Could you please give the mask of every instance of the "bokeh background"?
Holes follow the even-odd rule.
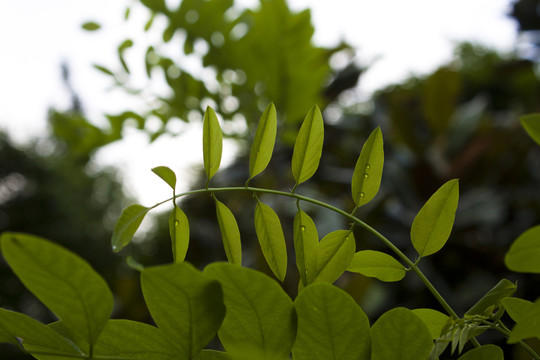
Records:
[[[138,273],[126,265],[127,255],[148,266],[172,261],[166,211],[146,220],[132,245],[117,255],[110,250],[110,234],[123,206],[136,202],[150,205],[170,196],[168,188],[148,170],[162,164],[178,171],[181,190],[203,186],[200,128],[204,110],[208,104],[218,112],[226,139],[224,164],[212,183],[221,186],[244,184],[248,176],[248,153],[255,127],[264,107],[273,100],[279,116],[278,140],[270,166],[252,184],[283,190],[291,188],[290,160],[296,132],[307,111],[316,103],[324,111],[325,143],[320,167],[314,178],[297,190],[344,209],[353,209],[349,182],[363,143],[374,127],[381,126],[385,141],[385,164],[382,186],[376,198],[356,213],[414,259],[408,231],[416,213],[433,192],[450,178],[460,178],[460,201],[453,232],[444,250],[423,260],[420,266],[456,311],[463,313],[503,277],[518,282],[518,296],[533,300],[540,296],[539,277],[512,274],[502,265],[505,252],[517,236],[540,221],[540,148],[529,139],[519,124],[519,115],[540,111],[540,0],[457,2],[452,9],[419,1],[404,5],[394,0],[362,5],[377,10],[378,18],[334,0],[332,7],[316,2],[205,0],[141,0],[122,3],[105,2],[77,7],[78,17],[63,16],[60,28],[50,13],[70,10],[30,1],[26,4],[0,5],[0,17],[25,14],[13,29],[1,27],[4,50],[1,76],[17,82],[0,82],[3,131],[0,135],[0,230],[28,232],[54,240],[86,258],[107,280],[116,295],[115,317],[151,322],[140,292]],[[400,283],[384,283],[355,274],[346,274],[336,282],[353,296],[373,320],[393,306],[440,308],[420,282],[411,273]],[[190,220],[191,241],[187,259],[200,267],[225,258],[211,197],[196,196],[183,199],[180,204]],[[270,273],[259,250],[253,226],[254,201],[246,194],[219,194],[237,217],[242,234],[245,265]],[[55,319],[15,278],[3,259],[0,263],[0,306],[20,311],[46,322]],[[273,197],[263,197],[279,213],[290,250],[295,202]],[[330,231],[349,227],[345,220],[325,210],[305,206],[317,223],[321,237]],[[357,249],[386,250],[376,239],[356,229]],[[292,251],[284,288],[295,297],[298,281]],[[7,345],[0,345],[1,358],[27,359]],[[518,349],[504,348],[508,359],[527,359]],[[490,333],[479,340],[504,345],[504,339]],[[51,51],[60,54],[51,64],[47,59]],[[40,40],[40,30],[54,38]],[[35,91],[45,85],[46,92]]]

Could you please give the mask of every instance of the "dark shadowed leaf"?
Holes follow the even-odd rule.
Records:
[[[297,185],[311,178],[317,170],[322,152],[324,137],[324,125],[322,115],[319,108],[315,105],[308,113],[305,118],[299,131],[294,147],[292,159],[292,172]]]
[[[383,140],[381,129],[377,127],[371,134],[365,143],[356,164],[352,180],[352,197],[357,206],[361,206],[372,200],[379,190],[382,174],[384,161]]]
[[[255,230],[264,256],[270,268],[278,279],[283,281],[285,277],[287,268],[287,253],[284,235],[280,221],[277,215],[271,207],[257,200],[254,219],[255,221]]]
[[[141,205],[136,204],[125,207],[115,225],[112,237],[112,248],[114,252],[118,252],[128,244],[132,239],[139,226],[150,209]]]
[[[458,360],[504,360],[504,354],[501,348],[495,345],[488,344],[490,345],[485,345],[471,350],[462,355]]]
[[[540,114],[530,114],[520,117],[521,124],[533,140],[540,146]]]
[[[491,314],[492,310],[497,307],[501,304],[501,300],[514,294],[517,288],[515,284],[506,279],[502,279],[501,281],[490,290],[474,305],[464,314],[467,315],[487,315]],[[488,314],[484,314],[487,310]]]

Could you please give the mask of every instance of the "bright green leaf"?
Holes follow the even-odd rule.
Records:
[[[540,273],[540,225],[539,225],[529,229],[522,234],[514,241],[504,259],[506,266],[512,271],[528,273]]]
[[[172,245],[173,258],[175,263],[179,263],[183,262],[186,256],[189,245],[190,233],[189,223],[188,219],[186,215],[180,208],[175,205],[169,217],[169,231],[171,239]]]
[[[259,121],[250,153],[249,168],[249,178],[251,179],[264,170],[267,166],[271,158],[273,152],[277,129],[277,118],[275,106],[272,102],[267,107],[263,113]]]
[[[95,31],[100,29],[101,27],[102,26],[98,23],[90,21],[91,22],[86,22],[81,25],[82,29],[86,30],[87,31]]]
[[[395,308],[380,316],[372,327],[372,360],[410,360],[427,359],[433,346],[433,343],[429,329],[420,318],[411,311],[405,308]]]
[[[118,252],[129,243],[146,215],[150,209],[141,205],[136,204],[125,207],[115,225],[112,237],[112,248],[114,252]]]
[[[225,315],[225,310],[221,287],[217,281],[209,279],[187,262],[176,264],[147,268],[142,272],[141,281],[143,294],[149,310],[156,324],[162,331],[164,336],[178,348],[177,357],[191,359],[197,355],[201,350],[215,335]]]
[[[458,180],[454,179],[447,182],[436,191],[425,204],[414,219],[411,230],[411,240],[420,257],[428,256],[440,250],[444,245],[448,239],[452,229],[459,198],[459,189]]]
[[[279,280],[283,281],[285,277],[287,268],[287,252],[285,240],[281,224],[277,215],[271,207],[257,200],[254,218],[255,222],[255,230],[264,256],[270,268]]]
[[[376,128],[371,134],[365,143],[356,164],[352,180],[352,197],[357,206],[361,206],[372,200],[377,193],[379,189],[382,177],[383,166],[384,160],[383,141],[382,133],[380,128]]]
[[[392,256],[382,252],[370,250],[363,250],[355,253],[353,258],[347,269],[347,271],[359,273],[368,277],[374,277],[382,281],[390,282],[402,280],[406,273],[404,266]]]
[[[503,279],[490,290],[474,305],[464,314],[467,315],[487,315],[491,314],[491,310],[500,305],[502,299],[513,295],[518,287],[507,279]],[[487,310],[490,314],[485,314]]]
[[[219,122],[215,113],[211,107],[207,107],[204,115],[203,126],[203,156],[205,172],[209,181],[215,174],[219,168],[222,154],[222,133]]]
[[[306,213],[299,209],[294,219],[293,227],[294,243],[296,258],[296,263],[303,286],[307,286],[308,284],[312,283],[317,273],[317,267],[319,243],[319,239],[317,229],[313,221]]]
[[[177,179],[175,173],[169,168],[165,166],[160,166],[152,169],[152,173],[153,172],[163,180],[164,180],[174,191],[176,187],[176,183]]]
[[[318,107],[314,106],[308,113],[305,118],[299,131],[294,147],[292,159],[292,172],[297,185],[311,178],[318,168],[323,146],[324,136],[324,125],[322,115]]]
[[[216,213],[224,247],[228,261],[234,264],[241,265],[242,257],[241,241],[240,232],[234,215],[228,207],[216,199],[215,198],[216,208]]]
[[[449,320],[449,316],[438,311],[432,309],[426,308],[413,309],[412,312],[418,316],[424,323],[428,328],[433,339],[439,338],[443,329]]]
[[[520,117],[521,124],[533,140],[540,146],[540,114],[530,114]]]
[[[296,318],[292,302],[290,298],[276,281],[260,272],[228,263],[213,263],[205,268],[204,274],[220,281],[223,288],[224,299],[227,312],[219,332],[219,337],[223,345],[233,359],[247,347],[253,350],[259,350],[275,357],[287,356],[290,352],[293,345],[296,333]]]
[[[504,360],[504,354],[501,348],[495,345],[489,344],[476,348],[472,349],[467,352],[458,359],[459,360]]]
[[[338,230],[328,234],[320,241],[318,254],[316,282],[325,282],[332,283],[338,279],[346,270],[354,256],[356,245],[353,233],[348,230]]]
[[[513,327],[512,331],[508,340],[509,343],[515,343],[521,340],[534,337],[540,338],[540,297],[531,305],[527,306],[527,314],[523,317],[520,315],[524,313],[524,309],[520,309],[519,322]]]
[[[352,297],[342,290],[329,284],[320,283],[307,286],[297,297],[294,304],[298,317],[298,331],[293,350],[294,360],[371,360],[371,333],[368,318]]]
[[[512,297],[508,297],[501,300],[501,302],[509,316],[517,323],[521,322],[522,320],[526,321],[529,313],[533,306],[533,302],[526,300],[518,298]]]

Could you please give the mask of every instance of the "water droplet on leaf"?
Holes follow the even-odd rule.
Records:
[[[365,195],[365,194],[366,193],[362,192],[359,194],[362,199]]]
[[[306,227],[302,225],[300,228],[303,233],[306,229]]]
[[[175,220],[174,223],[175,226],[179,226],[180,223],[179,220]]]
[[[366,166],[366,170],[369,170],[371,166],[369,165],[371,164],[367,164]]]
[[[366,173],[362,176],[367,179],[369,176],[370,175]]]

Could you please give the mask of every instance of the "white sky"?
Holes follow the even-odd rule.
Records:
[[[70,65],[73,85],[81,97],[88,117],[97,123],[104,124],[104,112],[116,113],[126,107],[125,98],[119,93],[104,91],[110,83],[107,78],[91,68],[92,63],[117,66],[116,47],[125,37],[139,38],[146,15],[141,9],[131,12],[136,21],[123,22],[123,12],[128,1],[120,0],[75,1],[71,0],[26,0],[22,1],[0,1],[0,129],[4,129],[19,143],[45,133],[47,109],[52,106],[62,109],[69,105],[68,93],[61,83],[60,64],[63,59]],[[316,30],[315,41],[321,45],[333,45],[342,39],[357,47],[359,59],[366,63],[378,59],[364,76],[357,91],[361,93],[370,92],[386,84],[402,80],[411,74],[428,73],[451,58],[454,45],[461,41],[476,41],[503,51],[511,51],[515,48],[516,24],[506,15],[511,0],[455,0],[451,1],[431,0],[289,0],[292,9],[311,7]],[[164,164],[179,172],[185,171],[193,164],[202,164],[202,147],[180,138],[165,137],[149,146],[146,135],[130,130],[126,139],[108,147],[98,154],[97,161],[101,164],[120,166],[123,170],[128,187],[145,206],[170,195],[166,186],[149,169]],[[97,20],[103,24],[102,31],[91,33],[83,32],[79,25],[88,20]],[[187,138],[200,139],[200,127],[190,125]],[[242,0],[236,2],[253,7],[257,0]]]

